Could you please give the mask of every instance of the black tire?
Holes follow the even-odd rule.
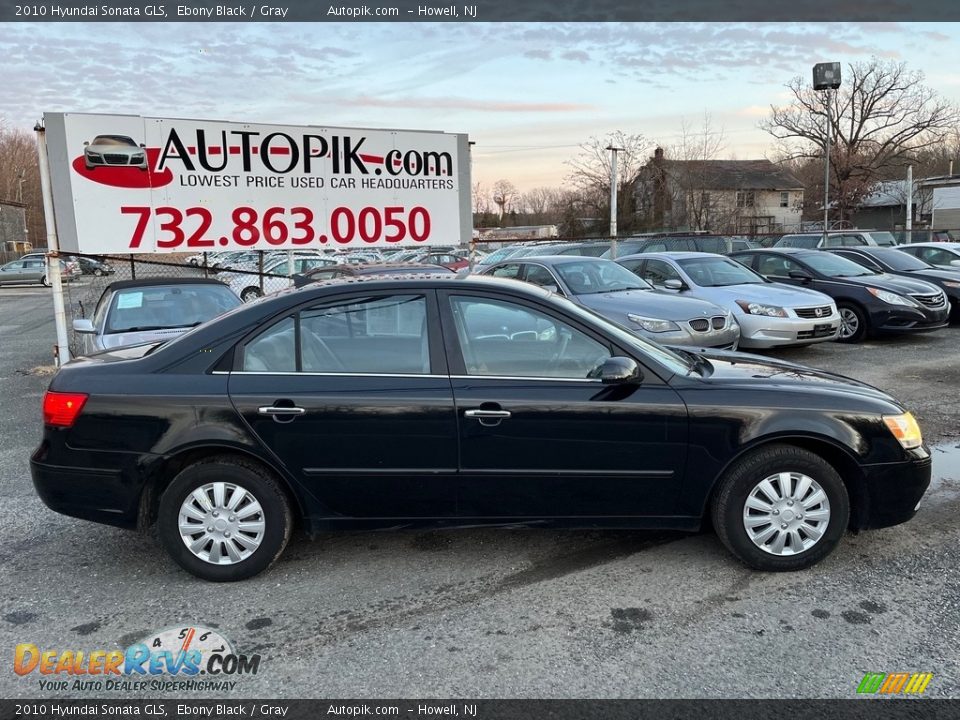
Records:
[[[851,343],[855,343],[859,342],[865,338],[869,332],[869,321],[867,315],[861,307],[852,303],[838,303],[838,311],[841,315],[842,322],[843,324],[843,316],[846,312],[850,319],[856,323],[856,330],[845,337],[843,335],[843,325],[841,325],[841,331],[837,338],[837,342]]]
[[[158,517],[158,527],[160,539],[165,549],[176,563],[195,576],[214,582],[229,582],[250,578],[267,569],[281,554],[291,535],[293,522],[291,506],[287,496],[274,476],[255,463],[231,456],[219,456],[206,459],[187,467],[176,476],[161,496]],[[181,536],[178,525],[182,504],[194,490],[212,482],[224,482],[237,485],[247,490],[260,505],[264,524],[263,534],[260,544],[249,557],[230,564],[214,564],[195,555],[187,546]]]
[[[760,448],[738,460],[723,476],[714,495],[711,511],[713,525],[720,540],[736,557],[749,566],[762,571],[795,571],[813,566],[833,551],[846,530],[849,519],[849,498],[845,485],[836,470],[819,455],[791,445],[777,444]],[[764,479],[781,472],[803,473],[817,483],[826,495],[829,503],[829,519],[820,537],[811,547],[792,554],[775,554],[759,547],[750,537],[746,529],[744,516],[746,503],[752,492]]]
[[[240,297],[243,302],[251,302],[262,296],[262,294],[259,288],[253,287],[248,287],[241,292]]]
[[[42,276],[40,280],[40,284],[44,287],[51,287],[51,285],[48,280],[46,276]]]

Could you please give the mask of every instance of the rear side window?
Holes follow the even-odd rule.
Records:
[[[246,372],[287,372],[369,374],[428,374],[430,370],[426,301],[422,295],[389,295],[357,298],[314,306],[275,324],[245,344],[239,368]]]

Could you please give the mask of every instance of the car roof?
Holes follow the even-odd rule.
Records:
[[[947,248],[953,250],[960,248],[960,242],[922,242],[918,243],[905,243],[903,247],[920,247]]]
[[[216,285],[224,287],[229,287],[224,283],[216,279],[195,277],[185,278],[146,277],[148,278],[116,281],[106,286],[105,291],[113,291],[127,289],[135,287],[145,287],[169,285]]]
[[[372,290],[411,287],[442,288],[463,289],[465,285],[473,285],[480,289],[484,287],[504,287],[537,298],[549,297],[553,294],[535,285],[517,280],[463,272],[457,273],[444,273],[435,274],[387,275],[363,275],[349,276],[310,283],[301,287],[289,288],[270,294],[257,302],[268,302],[277,298],[285,298],[294,293],[310,293],[321,289],[334,288],[352,285],[361,285]]]
[[[596,262],[613,262],[609,259],[590,256],[564,255],[542,255],[540,256],[528,256],[512,258],[507,258],[495,264],[530,263],[560,264],[571,263]]]
[[[774,247],[770,248],[752,248],[747,250],[731,253],[731,255],[752,254],[775,254],[798,255],[808,255],[823,252],[819,249],[788,247]],[[857,249],[861,247],[867,246],[857,246]]]
[[[677,260],[682,259],[698,257],[723,258],[728,256],[717,253],[694,251],[662,251],[662,252],[631,254],[626,256],[618,257],[617,260],[629,259],[652,258],[664,258]]]

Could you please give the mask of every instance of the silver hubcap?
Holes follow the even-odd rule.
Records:
[[[249,558],[258,548],[264,536],[265,524],[264,512],[256,498],[243,487],[231,483],[213,482],[196,489],[182,503],[178,520],[179,530],[183,542],[194,555],[208,563],[220,565],[231,565]]]
[[[840,336],[844,338],[848,338],[856,334],[859,328],[859,320],[855,312],[848,308],[842,308],[839,312],[841,319],[841,325]]]
[[[764,551],[777,556],[794,555],[808,550],[820,540],[829,525],[830,517],[830,505],[826,494],[820,485],[809,476],[796,472],[782,472],[770,476],[759,482],[749,494],[744,507],[743,522],[747,534],[756,546]]]

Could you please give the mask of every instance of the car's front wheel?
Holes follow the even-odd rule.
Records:
[[[835,548],[846,529],[849,516],[849,499],[844,483],[834,468],[821,457],[812,452],[795,446],[778,444],[761,448],[740,459],[724,476],[714,496],[712,514],[713,526],[724,545],[743,562],[760,571],[787,571],[804,569],[818,563]]]
[[[292,530],[292,513],[289,501],[275,477],[258,465],[239,458],[224,456],[207,459],[187,467],[177,475],[161,496],[158,520],[160,539],[168,553],[185,570],[203,579],[218,582],[242,580],[262,572],[274,562],[286,546]]]
[[[856,305],[846,303],[842,303],[838,305],[838,310],[841,320],[841,328],[837,339],[841,342],[849,343],[853,343],[861,341],[869,331],[867,315],[861,308]]]
[[[45,287],[49,287],[52,285],[51,284],[48,280],[47,276],[43,275],[40,280],[40,284]]]

